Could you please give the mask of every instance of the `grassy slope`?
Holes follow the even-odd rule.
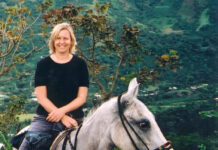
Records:
[[[22,114],[17,117],[19,117],[19,121],[22,122],[26,120],[32,120],[34,115],[36,114]]]

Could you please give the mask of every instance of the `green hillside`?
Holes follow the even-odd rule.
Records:
[[[134,64],[126,64],[121,67],[118,82],[112,95],[117,95],[126,90],[128,81],[132,77],[139,75],[139,69],[145,66],[149,71],[157,65],[156,57],[174,52],[179,56],[179,67],[175,69],[168,68],[159,74],[155,82],[146,82],[140,85],[139,97],[154,113],[160,126],[166,137],[173,141],[176,150],[215,150],[217,147],[217,126],[217,82],[218,78],[217,73],[218,21],[218,15],[217,11],[218,7],[218,1],[212,0],[111,0],[77,0],[73,1],[67,0],[55,0],[49,10],[62,8],[70,3],[77,7],[81,6],[84,10],[95,9],[96,3],[101,4],[111,3],[107,13],[107,18],[116,30],[116,38],[118,39],[124,24],[131,26],[138,26],[139,32],[138,40],[144,49],[149,50],[149,56],[143,51],[136,53],[142,57]],[[40,59],[48,55],[48,46],[39,51],[35,52],[26,59],[25,63],[19,64],[8,73],[0,77],[0,112],[3,112],[8,104],[12,101],[10,96],[16,95],[25,101],[24,112],[28,114],[25,122],[25,115],[20,115],[20,122],[22,126],[28,124],[37,106],[37,102],[33,101],[35,97],[33,93],[34,89],[34,75],[36,64]],[[39,47],[44,44],[44,40],[47,40],[47,36],[41,37],[42,30],[45,26],[45,21],[41,17],[33,27],[34,33],[37,37],[25,39],[21,45],[22,53],[27,52],[31,45],[31,39]],[[88,98],[85,106],[89,111],[98,101],[95,95],[99,94],[98,88],[94,84],[90,86]],[[7,14],[3,12],[5,8],[17,5],[20,0],[0,0],[0,20],[6,20]],[[23,5],[31,10],[34,18],[40,13],[36,9],[44,0],[26,0]],[[108,57],[108,52],[96,58],[101,62],[111,67],[116,65],[117,60],[112,57]],[[81,46],[85,54],[88,54],[88,49],[90,42],[86,42],[87,44]],[[110,80],[102,83],[107,89],[111,84]],[[0,45],[0,57],[4,47]],[[105,72],[105,76],[110,76],[110,72]],[[4,81],[12,77],[18,77],[8,81]],[[10,132],[15,132],[16,127],[13,127]],[[50,32],[50,25],[45,31]],[[78,42],[85,40],[78,38]],[[99,45],[99,49],[103,48]]]

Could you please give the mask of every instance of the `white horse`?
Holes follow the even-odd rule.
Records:
[[[66,143],[66,150],[71,150],[73,146],[75,148],[78,150],[111,150],[116,147],[122,150],[154,150],[158,149],[173,150],[170,143],[166,140],[161,131],[155,120],[154,116],[144,104],[139,100],[137,98],[139,84],[137,82],[135,77],[130,83],[127,92],[117,97],[112,98],[88,114],[83,123],[81,127],[73,131],[69,134],[67,142],[62,139],[58,143],[52,145],[51,149],[62,150],[63,143]]]

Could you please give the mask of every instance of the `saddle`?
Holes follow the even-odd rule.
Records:
[[[68,139],[69,141],[69,145],[70,143],[71,150],[76,150],[77,146],[77,140],[79,132],[82,126],[82,123],[81,123],[78,128],[73,128],[62,131],[56,138],[53,143],[51,147],[50,146],[50,150],[54,150],[58,147],[57,146],[60,142],[60,141],[64,139],[63,145],[62,146],[62,150],[65,150],[66,148],[66,144]],[[74,141],[74,146],[71,141],[70,134],[73,130],[74,131],[75,130],[77,130],[76,133]]]
[[[56,150],[56,149],[58,145],[61,141],[62,140],[64,139],[64,144],[63,142],[62,150],[65,150],[67,141],[68,140],[70,139],[66,137],[71,133],[71,132],[75,130],[75,128],[71,128],[73,129],[67,129],[59,133],[57,137],[55,139],[50,147],[50,150]],[[24,138],[27,133],[27,130],[26,130],[22,132],[12,138],[10,142],[11,142],[12,146],[17,149],[19,149],[20,146]]]
[[[56,150],[57,147],[60,142],[64,139],[64,144],[63,142],[62,150],[65,150],[66,148],[66,146],[67,140],[71,140],[68,138],[68,134],[69,136],[71,132],[75,130],[75,128],[71,128],[73,129],[68,129],[61,132],[55,139],[52,144],[50,148],[50,150]]]

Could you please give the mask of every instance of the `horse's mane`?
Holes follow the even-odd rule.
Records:
[[[89,111],[87,115],[84,119],[84,121],[85,121],[93,115],[96,110],[100,107],[106,102],[110,100],[110,99],[106,101],[101,100],[97,101],[99,102],[93,106]]]
[[[85,117],[83,122],[85,122],[91,119],[92,119],[93,116],[98,108],[99,108],[104,104],[108,102],[115,97],[111,97],[113,98],[109,98],[109,99],[105,101],[101,100],[95,105],[93,106],[95,107],[92,107],[86,117]]]

